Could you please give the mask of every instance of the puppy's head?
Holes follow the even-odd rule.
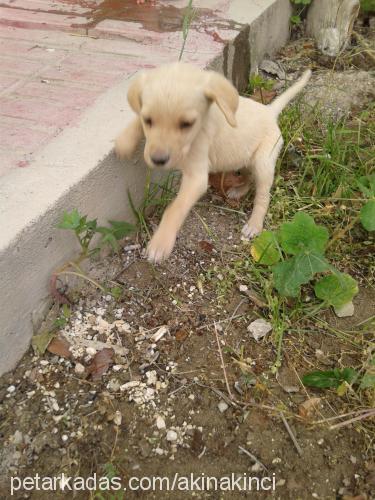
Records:
[[[218,73],[201,70],[191,65],[177,63],[141,73],[132,83],[128,92],[128,101],[134,111],[140,116],[146,140],[144,155],[147,164],[152,168],[174,169],[184,160],[190,151],[194,141],[201,132],[205,124],[210,106],[215,103],[224,115],[226,120],[232,127],[236,126],[235,114],[238,106],[238,93],[231,83]]]

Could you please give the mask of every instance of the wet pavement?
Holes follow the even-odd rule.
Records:
[[[139,69],[177,60],[182,44],[182,24],[187,1],[175,0],[138,4],[136,0],[0,0],[0,175],[11,173],[14,169],[31,167],[35,155],[47,143],[64,129],[77,123],[85,110],[103,93],[122,79],[129,77]],[[203,66],[221,55],[226,41],[234,38],[242,27],[227,19],[228,1],[201,0],[195,3],[196,10],[184,53],[184,60]]]

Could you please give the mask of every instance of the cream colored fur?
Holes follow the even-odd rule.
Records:
[[[304,73],[302,78],[269,105],[265,106],[247,98],[239,97],[237,91],[229,81],[216,72],[204,71],[188,64],[176,63],[141,73],[131,84],[128,94],[128,100],[136,115],[132,122],[116,139],[116,152],[121,157],[130,157],[144,136],[146,140],[144,154],[145,160],[150,167],[165,170],[178,169],[183,175],[178,195],[165,211],[161,221],[147,248],[148,259],[153,262],[159,262],[169,257],[173,249],[177,234],[192,207],[207,190],[209,173],[248,169],[253,173],[256,190],[252,214],[242,230],[243,236],[250,238],[262,231],[264,220],[270,200],[270,191],[273,181],[275,164],[283,142],[277,122],[277,116],[288,103],[306,84],[311,74],[309,70]],[[250,189],[248,185],[230,189],[229,196],[236,199],[242,196]]]

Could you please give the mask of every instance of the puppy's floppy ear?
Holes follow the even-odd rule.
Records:
[[[229,125],[233,127],[237,125],[235,116],[239,102],[239,96],[237,91],[233,85],[222,75],[213,71],[208,73],[209,75],[205,90],[205,95],[210,101],[214,101],[223,113]]]
[[[141,73],[132,81],[128,90],[127,97],[129,103],[134,112],[138,114],[140,112],[142,105],[142,93],[144,85],[145,75],[144,73]]]

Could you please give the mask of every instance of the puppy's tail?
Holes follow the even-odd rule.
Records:
[[[283,93],[274,100],[269,105],[274,112],[277,117],[280,113],[287,105],[305,86],[310,78],[312,73],[310,69],[305,71],[300,79]]]

